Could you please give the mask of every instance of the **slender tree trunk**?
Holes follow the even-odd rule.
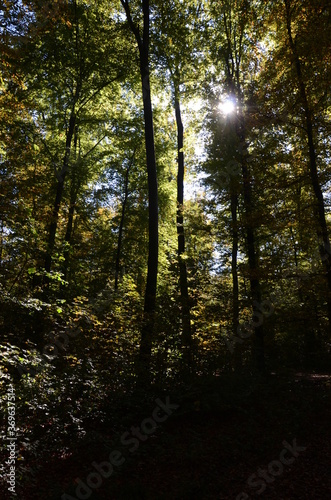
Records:
[[[236,133],[241,149],[241,164],[243,183],[243,191],[245,214],[246,241],[248,261],[250,274],[249,278],[253,305],[253,312],[252,321],[255,332],[255,353],[257,368],[261,373],[265,373],[264,342],[264,336],[263,325],[261,321],[261,316],[258,312],[257,308],[261,301],[260,283],[258,273],[258,266],[257,249],[254,230],[252,194],[252,189],[250,172],[246,147],[246,139],[245,126],[243,113],[241,110],[237,116]],[[239,38],[232,34],[233,28],[231,18],[231,5],[229,16],[224,13],[224,29],[227,41],[227,54],[225,58],[227,76],[229,88],[232,93],[237,95],[238,104],[241,104],[243,100],[240,78],[241,52],[243,48],[243,31]],[[233,292],[234,304],[238,293],[237,287],[238,285],[236,272],[233,276],[234,284]],[[234,306],[233,313],[233,329],[238,316]],[[234,207],[234,200],[231,200],[231,208],[233,221],[235,215],[233,211]],[[234,237],[233,246],[233,255],[237,250],[237,245]],[[232,35],[236,41],[233,43]],[[255,318],[259,320],[257,324]],[[242,28],[244,29],[245,22]],[[237,330],[235,334],[237,337]]]
[[[238,222],[237,218],[238,200],[238,195],[232,187],[231,200],[232,231],[232,249],[231,262],[232,284],[232,322],[233,336],[237,338],[237,332],[239,321],[239,297],[238,274],[237,264],[238,244],[239,237],[238,234]],[[235,370],[239,370],[241,366],[240,349],[239,343],[235,345],[234,360],[234,366]]]
[[[129,25],[136,39],[139,50],[140,62],[140,73],[142,86],[144,117],[145,140],[148,180],[149,210],[149,240],[147,282],[146,283],[144,307],[144,318],[141,333],[141,338],[138,369],[138,378],[140,383],[148,383],[150,379],[150,372],[151,354],[155,320],[157,282],[158,266],[158,191],[153,124],[153,117],[150,86],[149,49],[150,27],[150,13],[149,0],[142,0],[143,22],[142,37],[140,27],[135,24],[132,18],[130,9],[129,0],[120,0],[125,11]]]
[[[252,192],[251,177],[247,152],[245,146],[245,136],[244,117],[240,115],[239,119],[238,136],[242,149],[242,156],[241,160],[243,183],[243,189],[245,212],[246,239],[248,260],[250,275],[249,279],[253,304],[253,324],[255,332],[255,353],[258,372],[265,373],[264,339],[264,331],[260,313],[258,311],[257,307],[261,302],[261,293],[259,276],[258,271],[258,265],[257,250],[255,236],[254,210],[252,198]],[[257,323],[254,318],[257,318]]]
[[[62,200],[64,189],[64,183],[67,172],[68,171],[70,156],[72,139],[74,134],[76,119],[75,113],[73,109],[69,122],[69,126],[66,139],[66,149],[63,161],[63,165],[62,170],[57,176],[58,181],[54,205],[50,224],[49,228],[47,249],[46,253],[45,262],[45,272],[51,272],[52,256],[54,248],[59,216],[60,205]]]
[[[298,294],[300,302],[302,303],[304,302],[304,298],[302,293],[301,280],[299,276],[299,267],[298,252],[296,243],[295,238],[292,227],[290,225],[290,230],[291,238],[293,245],[293,253],[295,266],[295,270],[297,278],[297,282]]]
[[[291,0],[284,0],[285,2],[288,39],[295,66],[302,107],[304,111],[304,124],[307,138],[309,157],[309,170],[311,182],[315,197],[315,214],[318,222],[317,233],[321,258],[325,273],[328,289],[327,304],[328,310],[329,328],[331,333],[331,271],[330,244],[325,213],[325,207],[323,195],[318,176],[316,148],[314,138],[312,112],[308,100],[306,88],[302,71],[301,63],[292,34],[291,9]]]
[[[124,197],[122,205],[121,218],[119,228],[116,257],[115,266],[115,282],[114,287],[115,293],[118,289],[118,283],[120,271],[120,267],[121,251],[123,231],[124,226],[125,214],[128,197],[129,174],[133,161],[133,157],[126,170],[125,180],[124,187]]]
[[[64,253],[64,261],[63,270],[64,280],[68,281],[68,271],[70,263],[70,250],[72,235],[75,210],[77,198],[77,190],[73,186],[70,198],[70,205],[69,209],[67,226],[65,236],[65,241],[66,247]]]
[[[70,248],[73,228],[73,224],[75,209],[79,188],[76,184],[77,180],[77,167],[79,163],[80,153],[80,143],[78,137],[78,127],[75,127],[74,132],[74,144],[75,168],[72,172],[71,182],[70,199],[70,204],[69,209],[67,226],[65,236],[65,242],[64,259],[63,270],[64,280],[68,281],[68,270],[70,263]],[[78,149],[78,142],[79,144],[79,152]]]
[[[175,103],[175,109],[177,129],[177,145],[178,153],[177,160],[178,164],[177,183],[177,225],[178,247],[179,271],[179,277],[182,312],[182,345],[184,349],[184,362],[186,369],[190,370],[192,366],[192,339],[191,326],[190,309],[188,288],[187,269],[186,262],[182,258],[185,251],[185,237],[183,221],[184,187],[184,164],[183,141],[184,130],[181,115],[180,103],[176,96]],[[178,88],[174,92],[178,94]]]
[[[149,71],[148,48],[141,51],[141,76],[144,101],[145,136],[148,180],[149,206],[149,246],[147,279],[145,292],[144,315],[144,320],[141,333],[140,356],[141,367],[142,371],[140,375],[144,379],[149,378],[153,332],[154,330],[158,265],[158,192],[154,137],[152,107],[150,89]]]
[[[2,267],[3,261],[2,263],[2,259],[4,244],[4,227],[3,220],[1,220],[1,230],[0,247],[0,267]]]

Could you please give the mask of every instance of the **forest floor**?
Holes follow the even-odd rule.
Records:
[[[182,388],[155,397],[159,403],[168,404],[169,409],[152,412],[157,405],[137,405],[128,410],[117,429],[112,428],[111,421],[100,426],[97,422],[90,422],[84,438],[71,443],[69,451],[44,456],[34,472],[33,481],[25,481],[24,490],[19,496],[20,500],[84,499],[121,500],[229,499],[240,500],[259,498],[274,500],[330,500],[331,493],[331,375],[311,373],[297,374],[289,376],[272,376],[266,380],[223,377],[205,378],[188,387],[185,395]],[[110,474],[109,454],[114,459],[111,477],[91,476],[96,470],[92,463],[107,462],[102,471],[105,476]],[[132,437],[132,426],[142,426],[149,434],[140,440]],[[151,422],[152,414],[162,420],[154,430]],[[92,488],[87,488],[76,481],[78,477],[85,484],[92,481]],[[94,488],[93,480],[97,483],[98,488]]]

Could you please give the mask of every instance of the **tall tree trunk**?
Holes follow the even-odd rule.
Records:
[[[144,320],[141,335],[140,353],[141,373],[142,378],[149,379],[149,374],[151,358],[152,339],[154,330],[157,284],[158,262],[158,191],[155,152],[152,109],[149,74],[148,47],[141,51],[141,74],[142,88],[144,96],[144,111],[146,151],[148,180],[149,206],[149,246],[147,279],[145,292],[144,313]],[[145,0],[143,4],[149,4]]]
[[[185,251],[185,236],[183,222],[184,186],[184,164],[183,141],[184,130],[181,115],[180,103],[176,95],[175,102],[175,109],[177,129],[177,145],[178,153],[177,160],[178,164],[177,183],[177,228],[178,242],[179,276],[181,300],[182,312],[182,345],[184,349],[184,360],[185,368],[190,371],[192,364],[192,337],[190,311],[186,262],[182,258]],[[178,89],[175,89],[175,92],[178,96]]]
[[[47,249],[45,259],[45,272],[51,272],[52,256],[54,248],[59,216],[60,205],[62,200],[64,189],[64,183],[67,172],[68,171],[70,156],[72,139],[74,134],[76,118],[74,107],[70,117],[68,130],[66,140],[66,148],[61,172],[57,174],[57,180],[58,180],[56,193],[51,220],[49,228]]]
[[[287,28],[289,44],[291,50],[296,72],[301,101],[304,112],[304,125],[307,138],[309,157],[309,170],[311,182],[315,197],[315,213],[318,223],[317,230],[317,234],[321,259],[324,268],[328,288],[327,305],[328,311],[329,329],[331,334],[331,271],[330,244],[325,213],[325,207],[323,195],[318,176],[316,147],[314,137],[312,114],[308,99],[305,82],[303,77],[301,61],[292,35],[291,6],[291,0],[284,0],[285,4]]]
[[[231,200],[232,233],[232,246],[231,263],[232,285],[232,322],[233,336],[237,338],[237,332],[239,321],[239,297],[238,274],[237,264],[238,244],[239,237],[238,234],[238,222],[237,218],[238,200],[238,195],[236,192],[234,187],[232,187]],[[240,349],[239,344],[236,344],[234,354],[234,366],[235,370],[239,370],[241,366]]]
[[[74,153],[75,161],[76,165],[72,172],[71,182],[70,199],[70,204],[69,209],[67,226],[64,241],[65,239],[64,261],[63,268],[63,272],[64,280],[67,281],[68,279],[68,270],[70,263],[70,248],[73,228],[73,224],[75,209],[79,188],[76,184],[77,184],[77,167],[79,163],[80,155],[80,142],[78,139],[78,127],[76,126],[74,130]],[[78,149],[78,142],[79,144],[79,152]]]
[[[304,301],[304,298],[302,292],[301,280],[300,277],[299,266],[298,251],[292,226],[290,226],[290,231],[291,239],[293,246],[293,252],[295,268],[295,274],[297,278],[297,280],[298,296],[301,303],[305,302]]]
[[[140,60],[140,73],[142,86],[144,117],[145,140],[148,180],[149,216],[149,237],[148,266],[144,305],[144,318],[141,333],[141,338],[138,369],[138,378],[141,383],[148,383],[150,379],[150,371],[151,355],[155,318],[158,265],[158,190],[154,140],[153,119],[150,85],[149,51],[150,25],[150,15],[149,0],[142,0],[143,20],[143,28],[141,37],[140,29],[133,21],[128,0],[120,0],[125,10],[128,22],[138,44]]]
[[[115,293],[118,289],[118,283],[120,271],[120,267],[121,251],[123,231],[124,226],[125,214],[128,197],[128,193],[129,175],[131,167],[133,163],[134,157],[135,152],[126,170],[125,180],[124,187],[124,197],[122,205],[120,225],[119,226],[119,230],[117,246],[115,266],[115,282],[114,287]]]
[[[4,245],[4,224],[2,219],[1,222],[1,229],[0,246],[0,267],[2,267],[3,263],[2,257],[3,253]]]
[[[64,257],[63,272],[64,280],[67,281],[68,279],[68,271],[70,263],[70,250],[72,235],[75,210],[77,198],[77,192],[78,190],[72,187],[70,199],[70,204],[69,209],[67,226],[64,240],[65,240],[66,247],[64,253]]]
[[[257,309],[261,301],[260,283],[258,273],[258,266],[257,251],[254,228],[253,215],[252,188],[246,143],[245,118],[242,111],[243,92],[241,84],[240,71],[243,49],[244,30],[247,20],[243,19],[242,31],[238,36],[234,35],[232,20],[232,3],[227,5],[229,8],[229,14],[224,10],[223,14],[224,30],[227,42],[225,61],[227,77],[227,82],[230,93],[237,96],[237,100],[240,107],[235,128],[240,147],[241,155],[241,167],[242,173],[245,216],[246,241],[249,270],[249,277],[253,307],[252,323],[255,330],[255,355],[257,368],[261,373],[265,373],[264,342],[264,336],[263,325],[261,321],[261,316]],[[234,282],[233,291],[234,304],[238,293],[238,288],[237,276],[232,269]],[[235,199],[231,199],[232,220],[236,220],[236,215],[234,212]],[[233,326],[234,327],[239,310],[233,308]],[[237,252],[237,244],[234,236],[233,245],[233,254]],[[259,319],[256,324],[255,318]],[[237,330],[234,335],[237,336]],[[233,265],[237,263],[233,261]]]
[[[265,373],[264,339],[264,331],[260,313],[257,308],[261,301],[261,296],[260,281],[258,271],[258,266],[257,249],[255,235],[254,210],[252,198],[252,183],[247,151],[246,146],[246,139],[244,118],[241,113],[239,116],[239,124],[237,132],[241,147],[242,152],[241,159],[245,213],[246,240],[249,269],[249,277],[253,306],[253,325],[255,332],[255,354],[258,372]],[[254,318],[258,319],[257,323]]]

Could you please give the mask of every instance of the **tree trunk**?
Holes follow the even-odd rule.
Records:
[[[144,315],[141,333],[141,338],[138,367],[138,380],[140,384],[150,383],[150,372],[151,354],[155,320],[156,297],[157,285],[158,263],[158,192],[154,137],[152,104],[151,99],[150,85],[149,50],[150,28],[150,15],[149,0],[142,0],[143,22],[142,37],[140,27],[134,23],[131,14],[129,0],[120,0],[125,11],[129,25],[136,39],[139,50],[140,62],[140,73],[142,86],[144,117],[145,141],[148,179],[149,215],[149,237],[148,266],[144,305]]]
[[[187,270],[186,264],[182,257],[185,251],[185,238],[183,222],[184,185],[184,164],[183,141],[183,135],[184,131],[181,116],[180,104],[176,95],[175,102],[175,109],[177,129],[177,141],[178,155],[177,160],[178,164],[177,185],[177,225],[178,245],[179,275],[182,312],[182,346],[184,350],[184,361],[185,367],[190,372],[192,365],[192,339],[191,326],[190,309],[188,289]],[[175,89],[175,93],[178,94],[178,89]]]
[[[287,28],[289,43],[295,66],[302,107],[304,111],[304,125],[307,136],[308,149],[309,155],[309,170],[311,182],[315,197],[315,215],[318,222],[317,230],[317,234],[321,259],[325,272],[326,280],[328,288],[327,304],[329,325],[329,329],[331,333],[331,273],[330,244],[325,213],[325,207],[323,195],[319,180],[317,166],[317,159],[316,148],[314,138],[312,114],[308,100],[305,82],[303,76],[300,58],[294,41],[292,35],[291,9],[290,0],[285,0],[286,16]]]
[[[232,231],[232,247],[231,262],[232,284],[232,322],[233,336],[237,337],[238,333],[237,332],[239,321],[239,297],[238,274],[237,264],[238,244],[239,237],[238,236],[238,223],[237,219],[238,199],[238,195],[232,186],[231,201]],[[234,367],[236,371],[241,368],[240,347],[236,342],[234,354]]]
[[[152,107],[150,89],[149,68],[148,45],[141,48],[140,55],[140,67],[142,86],[144,106],[145,138],[148,179],[149,209],[149,243],[148,266],[147,279],[145,292],[144,313],[144,319],[141,334],[140,354],[139,358],[140,364],[140,372],[139,374],[141,379],[149,380],[150,376],[150,369],[152,342],[154,329],[157,285],[158,261],[158,191],[155,152]],[[148,1],[143,1],[144,9],[148,8]]]
[[[248,161],[248,156],[245,141],[245,134],[244,117],[239,115],[240,122],[237,131],[242,150],[241,160],[243,183],[243,189],[245,212],[246,239],[248,260],[250,276],[249,277],[253,307],[253,314],[252,319],[257,318],[259,322],[253,321],[253,325],[255,332],[255,354],[258,372],[265,373],[264,339],[263,319],[258,311],[257,307],[261,302],[261,295],[260,282],[258,272],[258,263],[256,242],[254,229],[255,229],[254,217],[253,210],[251,176]]]
[[[124,197],[122,205],[121,218],[119,228],[116,257],[115,266],[115,282],[114,287],[115,293],[118,289],[118,283],[120,271],[121,248],[122,244],[122,239],[124,224],[126,207],[127,203],[128,195],[129,173],[133,162],[134,156],[133,156],[126,170],[125,180],[124,187]]]
[[[73,108],[69,122],[69,126],[66,139],[66,149],[63,161],[63,165],[62,170],[57,176],[58,181],[54,205],[50,224],[49,229],[47,249],[45,259],[45,271],[49,273],[51,271],[52,257],[53,252],[54,248],[58,222],[60,205],[62,200],[64,189],[64,181],[68,170],[70,157],[72,139],[74,134],[76,119],[75,113]]]
[[[64,280],[68,282],[68,271],[70,263],[70,250],[72,234],[75,209],[77,197],[77,191],[73,186],[70,199],[70,204],[68,216],[67,229],[66,227],[65,241],[66,247],[64,253],[64,259],[63,272]]]
[[[245,215],[246,243],[249,268],[249,277],[253,307],[252,321],[255,332],[255,355],[258,371],[265,373],[264,344],[264,336],[263,325],[261,321],[261,316],[257,309],[258,306],[261,302],[261,295],[259,278],[258,273],[258,266],[257,251],[254,230],[251,177],[248,162],[248,156],[246,146],[246,138],[244,116],[242,110],[243,93],[241,87],[240,74],[241,56],[243,48],[243,39],[244,31],[238,37],[232,33],[233,30],[231,18],[231,5],[229,17],[224,12],[224,27],[227,43],[227,49],[225,59],[227,78],[227,82],[231,94],[237,95],[237,99],[240,110],[237,116],[237,122],[235,128],[240,147],[242,176],[243,180],[243,191]],[[232,270],[234,283],[233,294],[234,301],[233,318],[233,329],[238,316],[235,307],[236,296],[238,295],[238,284],[236,274],[233,267]],[[234,213],[234,204],[235,200],[231,198],[231,208],[233,221],[237,219]],[[234,237],[233,244],[233,256],[237,251],[237,244]],[[254,321],[254,318],[260,318],[258,322]],[[232,259],[232,266],[237,263]],[[245,22],[241,28],[244,30]],[[235,334],[236,338],[238,334],[236,330]],[[236,41],[233,42],[232,36]]]
[[[75,127],[74,132],[74,148],[75,162],[76,164],[75,169],[73,169],[71,181],[70,202],[66,232],[65,237],[65,244],[64,257],[63,272],[64,280],[67,281],[68,279],[68,270],[70,263],[70,248],[72,236],[74,215],[77,198],[79,190],[79,186],[77,186],[77,167],[79,163],[80,153],[80,143],[78,139],[78,129],[79,128]],[[77,151],[78,147],[79,142],[79,151]]]

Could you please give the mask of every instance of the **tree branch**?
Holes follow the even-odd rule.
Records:
[[[139,29],[134,22],[132,18],[132,17],[128,0],[121,0],[121,3],[124,9],[126,14],[127,20],[131,29],[134,34],[140,50],[141,50],[145,41],[144,39],[142,40],[139,30]],[[144,25],[144,33],[143,38],[145,38],[145,22]],[[142,5],[145,6],[145,0]],[[145,17],[145,9],[144,11],[144,19]]]

